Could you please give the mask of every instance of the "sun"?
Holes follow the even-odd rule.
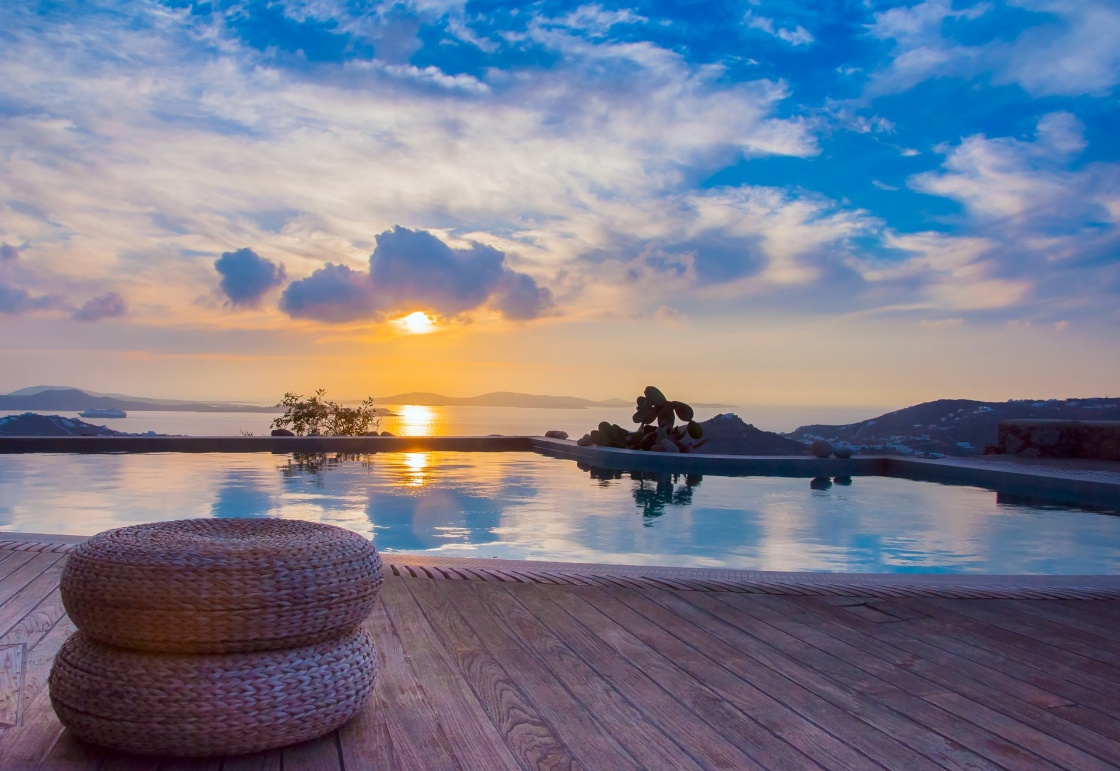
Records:
[[[434,320],[425,313],[421,311],[416,311],[401,318],[391,321],[402,331],[411,334],[426,334],[435,330]]]

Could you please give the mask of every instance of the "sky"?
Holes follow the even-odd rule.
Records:
[[[634,396],[651,382],[677,399],[745,404],[899,407],[936,398],[987,399],[1114,396],[1120,392],[1120,9],[1115,0],[602,3],[325,0],[43,0],[0,3],[0,393],[42,383],[160,397],[276,401],[287,390],[347,399],[419,390],[464,396],[499,390],[601,398]]]

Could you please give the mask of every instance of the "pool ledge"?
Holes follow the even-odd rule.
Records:
[[[1085,575],[1063,576],[1021,575],[894,574],[756,571],[719,568],[700,568],[462,558],[382,552],[386,576],[417,579],[487,581],[549,585],[613,587],[683,591],[860,598],[900,598],[1082,600],[1120,599],[1120,575]],[[0,533],[0,550],[67,553],[86,537],[56,534]]]

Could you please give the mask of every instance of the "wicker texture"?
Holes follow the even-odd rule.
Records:
[[[106,747],[137,753],[182,756],[199,756],[250,753],[311,739],[337,728],[357,713],[373,690],[377,669],[375,651],[368,631],[363,628],[330,641],[288,650],[208,655],[146,653],[112,648],[78,631],[62,645],[49,677],[50,700],[61,722],[83,740]]]
[[[195,519],[139,525],[106,531],[79,545],[70,555],[60,583],[64,605],[75,625],[90,637],[109,645],[141,651],[177,653],[220,653],[281,649],[324,641],[355,630],[370,613],[380,592],[382,562],[372,543],[361,536],[341,528],[304,521],[261,519]]]

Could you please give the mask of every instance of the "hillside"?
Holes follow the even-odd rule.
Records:
[[[79,389],[66,388],[43,390],[33,393],[0,395],[0,411],[76,411],[94,408],[112,408],[129,411],[237,412],[278,412],[277,408],[225,403],[205,403],[153,400],[128,397],[95,396]]]
[[[693,452],[705,454],[767,456],[788,456],[809,455],[810,451],[806,445],[776,433],[764,431],[744,422],[735,414],[722,414],[701,422],[707,442]]]
[[[847,442],[868,452],[879,452],[924,455],[933,454],[963,456],[980,454],[985,446],[996,442],[998,422],[1012,419],[1120,420],[1120,398],[1086,398],[1046,401],[1014,400],[1003,402],[989,402],[959,399],[943,399],[913,406],[848,425],[827,425],[817,424],[801,426],[785,436],[802,441],[821,438],[834,442]]]

